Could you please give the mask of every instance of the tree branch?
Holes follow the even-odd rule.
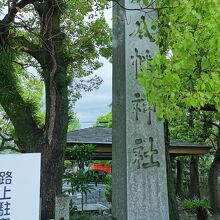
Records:
[[[14,127],[18,137],[20,138],[19,141],[23,150],[27,152],[33,152],[39,149],[36,149],[37,145],[36,140],[40,141],[40,137],[43,132],[37,125],[33,117],[33,113],[31,108],[29,104],[25,103],[25,102],[20,94],[16,84],[16,80],[12,80],[16,77],[13,74],[13,68],[11,71],[3,72],[2,67],[0,70],[0,103],[9,117]]]
[[[141,4],[139,4],[140,6],[140,8],[128,8],[124,7],[121,3],[120,4],[118,0],[111,0],[114,2],[119,5],[119,6],[125,10],[130,11],[141,11],[147,13],[149,13],[153,11],[154,10],[168,9],[172,8],[176,8],[178,6],[174,7],[169,6],[163,7],[153,7],[154,3],[155,5],[156,0],[153,1],[149,3],[150,4],[144,7],[141,6]],[[151,9],[150,10],[152,11],[145,11],[147,10]]]
[[[19,41],[20,46],[22,46],[24,51],[25,52],[30,55],[37,60],[40,65],[43,70],[44,68],[45,70],[46,66],[45,51],[44,53],[45,50],[38,45],[28,40],[23,36],[19,36],[21,37],[17,37],[18,43]]]
[[[2,146],[4,147],[0,148],[0,151],[6,150],[10,150],[14,151],[22,153],[20,152],[23,152],[19,149],[11,146]]]
[[[197,110],[205,111],[210,112],[208,111],[213,112],[217,112],[217,110],[215,106],[211,104],[206,104],[208,105],[204,105],[204,106],[200,108],[196,108],[192,107],[188,110],[193,111],[199,111]]]
[[[210,111],[217,112],[217,110],[215,106],[213,105],[205,105],[205,106],[200,108],[200,110],[206,111]]]
[[[215,126],[219,129],[220,129],[220,125],[210,120],[202,119],[201,120],[202,122],[207,123],[211,125]]]
[[[16,4],[14,4],[10,7],[9,5],[8,15],[7,13],[1,21],[0,19],[0,43],[3,44],[9,33],[10,24],[13,22],[18,11],[25,7],[26,6],[30,4],[34,4],[36,2],[40,0],[22,0]]]
[[[6,141],[12,141],[13,139],[14,138],[9,138],[5,137],[0,131],[0,137]]]
[[[14,21],[14,19],[18,11],[18,9],[21,9],[30,4],[33,4],[39,0],[22,0],[19,2],[15,5],[14,4],[11,8],[10,7],[8,11],[9,11],[7,15],[4,15],[6,16],[2,19],[2,23],[7,24],[9,24]]]

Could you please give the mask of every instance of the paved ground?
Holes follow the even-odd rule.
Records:
[[[100,204],[87,204],[83,206],[83,210],[86,211],[97,211],[97,210],[101,212],[110,210],[108,209],[109,208],[105,206]],[[78,211],[82,211],[82,207],[81,205],[77,205],[77,209]]]
[[[88,193],[87,196],[84,196],[84,204],[94,204],[98,203],[101,204],[106,205],[108,204],[105,197],[105,185],[103,184],[99,184],[98,183],[97,188],[94,183],[93,186],[94,189],[90,192],[92,193]],[[81,202],[81,197],[80,193],[79,193],[75,195],[74,194],[73,199],[76,203],[76,204],[80,204]]]
[[[97,184],[97,186],[94,185],[96,184],[91,184],[91,185],[93,188],[93,190],[91,190],[91,193],[88,193],[87,196],[83,195],[84,204],[100,204],[109,206],[109,204],[106,200],[105,195],[105,184]],[[71,195],[71,197],[74,203],[77,205],[81,204],[82,197],[81,193],[76,193],[73,195]],[[64,188],[65,190],[69,188],[68,187],[67,185],[64,185]]]

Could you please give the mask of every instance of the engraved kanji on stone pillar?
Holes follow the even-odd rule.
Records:
[[[133,159],[132,163],[136,166],[137,169],[143,168],[158,167],[160,166],[160,163],[154,157],[157,153],[158,155],[158,150],[156,149],[154,149],[154,141],[152,137],[149,137],[149,142],[150,143],[146,144],[146,141],[140,138],[136,139],[135,141],[135,145],[133,149]]]
[[[145,61],[150,60],[152,60],[152,58],[150,54],[150,51],[148,50],[146,50],[144,54],[140,54],[138,48],[135,48],[134,51],[134,55],[131,56],[131,62],[133,67],[134,65],[135,78],[137,79],[138,72],[141,67]]]

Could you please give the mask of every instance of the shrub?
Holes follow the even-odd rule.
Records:
[[[90,220],[93,215],[94,217],[94,212],[93,214],[89,212],[84,213],[86,212],[76,212],[72,214],[70,218],[70,220]]]
[[[105,195],[106,199],[110,204],[112,201],[112,175],[107,175],[105,179],[106,184],[106,188]]]
[[[180,202],[180,206],[184,209],[189,211],[196,212],[197,208],[202,207],[206,209],[211,209],[211,207],[209,201],[206,199],[201,200],[199,199],[196,199],[192,200],[184,200]]]

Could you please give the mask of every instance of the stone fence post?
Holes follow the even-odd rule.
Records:
[[[56,195],[55,202],[55,220],[69,220],[69,209],[70,197],[67,195],[58,195],[57,197]]]

